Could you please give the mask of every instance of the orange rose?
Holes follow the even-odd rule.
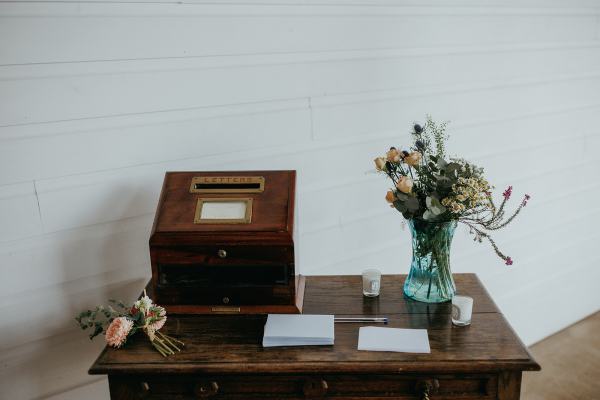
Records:
[[[413,186],[413,182],[410,178],[403,176],[401,177],[400,177],[396,185],[397,188],[402,192],[407,194],[411,192]]]
[[[386,194],[385,198],[387,202],[392,203],[397,199],[392,191],[388,191]]]

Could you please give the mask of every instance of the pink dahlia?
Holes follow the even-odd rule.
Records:
[[[153,318],[157,320],[148,325],[151,328],[155,331],[157,331],[161,329],[164,325],[166,321],[167,317],[166,316],[166,312],[164,308],[159,306],[156,306],[152,308],[152,309],[149,313],[148,318]]]
[[[118,317],[113,320],[108,327],[105,334],[105,338],[108,345],[118,348],[122,346],[126,341],[127,337],[131,330],[134,322],[124,317]]]

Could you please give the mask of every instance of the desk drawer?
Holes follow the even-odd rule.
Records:
[[[445,400],[496,399],[498,381],[496,375],[485,374],[477,375],[433,375],[429,376],[407,375],[331,375],[297,375],[291,376],[267,375],[185,376],[133,377],[109,377],[112,400],[149,399],[176,400],[209,399],[340,399],[398,399],[407,400],[424,399],[427,391],[431,400]]]

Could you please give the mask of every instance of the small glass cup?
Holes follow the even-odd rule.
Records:
[[[363,295],[367,297],[375,297],[379,296],[380,292],[381,280],[381,272],[376,269],[367,269],[362,272],[363,291]]]
[[[452,323],[457,326],[467,326],[471,324],[473,302],[473,298],[467,296],[455,295],[452,299]]]

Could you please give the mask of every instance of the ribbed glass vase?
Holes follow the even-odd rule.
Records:
[[[410,298],[421,302],[434,303],[445,302],[451,300],[456,291],[450,266],[450,251],[452,239],[457,225],[456,221],[435,223],[412,219],[407,222],[411,230],[413,255],[410,271],[404,286],[404,294]]]

